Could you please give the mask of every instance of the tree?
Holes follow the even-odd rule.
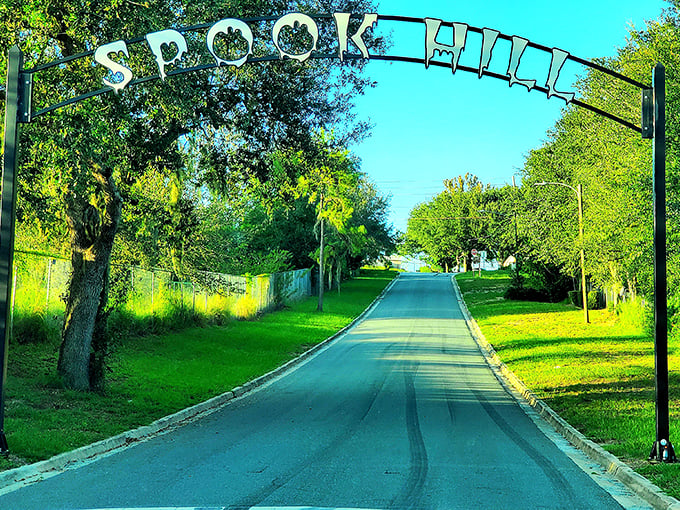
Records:
[[[444,181],[445,190],[426,203],[421,204],[412,210],[409,217],[406,235],[407,241],[415,253],[420,250],[426,252],[433,260],[447,272],[454,264],[468,268],[467,262],[471,259],[472,248],[485,249],[490,247],[487,234],[488,220],[484,213],[486,194],[490,188],[482,183],[477,177],[469,174]]]
[[[350,223],[354,229],[364,228],[365,232],[359,234],[363,236],[362,249],[349,258],[349,270],[357,270],[365,261],[374,261],[392,254],[396,249],[396,236],[393,230],[393,226],[389,222],[389,210],[390,197],[381,195],[375,184],[369,181],[365,176],[362,176],[350,199],[354,206],[354,212]]]
[[[530,153],[524,168],[523,186],[528,208],[519,220],[528,234],[527,243],[535,260],[556,265],[565,276],[577,274],[579,243],[577,234],[576,199],[570,190],[557,187],[534,188],[533,184],[540,181],[559,182],[573,186],[582,185],[584,193],[584,209],[586,270],[595,286],[622,292],[652,296],[652,220],[651,143],[630,130],[583,109],[568,106],[561,118],[549,132],[546,144]],[[599,61],[604,65],[643,83],[649,83],[651,70],[656,62],[662,62],[667,68],[667,178],[669,299],[671,314],[679,301],[676,290],[680,281],[680,251],[676,242],[680,232],[677,196],[680,188],[678,131],[680,126],[676,113],[679,98],[677,69],[679,64],[680,37],[680,19],[676,10],[669,10],[657,21],[649,22],[645,30],[631,30],[628,44],[614,57]],[[586,102],[634,122],[639,123],[640,94],[637,89],[600,72],[589,70],[576,86]]]
[[[354,209],[350,199],[352,190],[356,188],[359,180],[358,163],[344,147],[335,144],[333,139],[321,131],[315,138],[313,151],[295,153],[292,157],[295,166],[302,168],[302,173],[299,177],[295,189],[296,197],[307,197],[309,203],[315,205],[317,225],[319,230],[319,248],[318,252],[319,274],[319,296],[317,310],[323,312],[324,272],[326,262],[325,245],[325,226],[328,225],[341,235],[345,234]]]
[[[212,161],[202,180],[224,190],[234,174],[264,176],[268,168],[260,163],[277,147],[304,145],[312,126],[345,122],[351,103],[336,111],[338,102],[360,91],[370,83],[348,67],[283,62],[267,66],[222,68],[215,72],[191,73],[129,89],[117,95],[102,96],[49,114],[25,127],[22,140],[23,153],[18,174],[21,181],[19,215],[40,232],[55,229],[67,242],[73,270],[69,286],[59,370],[67,387],[84,390],[103,386],[103,365],[108,346],[106,328],[109,263],[124,204],[131,205],[132,185],[149,174],[158,173],[170,182],[176,179],[179,199],[162,216],[178,229],[166,229],[169,250],[179,253],[171,238],[176,233],[184,239],[195,223],[183,221],[193,215],[192,204],[184,199],[186,141],[209,128],[225,136],[221,143],[210,142],[217,152],[199,149],[202,161]],[[298,4],[294,2],[251,0],[224,5],[207,2],[124,2],[101,0],[85,4],[69,1],[56,4],[35,1],[2,0],[0,15],[5,30],[0,36],[0,48],[5,54],[10,46],[18,43],[26,53],[28,67],[84,52],[104,42],[132,38],[181,21],[183,26],[218,18],[280,13]],[[90,60],[82,59],[45,71],[34,85],[36,107],[100,86],[101,74],[93,73]],[[142,75],[153,75],[155,63],[140,52],[131,54],[127,63]],[[329,7],[367,8],[370,1],[334,2]],[[348,124],[350,134],[354,125],[360,133],[361,124]],[[220,161],[216,154],[230,156]]]

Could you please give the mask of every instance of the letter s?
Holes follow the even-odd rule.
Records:
[[[103,45],[97,48],[94,55],[94,60],[108,69],[115,75],[119,73],[124,77],[121,81],[115,82],[109,81],[106,77],[102,80],[105,85],[111,87],[116,94],[121,90],[131,81],[133,74],[129,68],[109,58],[110,53],[117,54],[122,53],[127,57],[129,57],[127,46],[123,40],[113,42]]]

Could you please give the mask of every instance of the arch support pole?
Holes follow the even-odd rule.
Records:
[[[23,55],[19,47],[15,46],[9,50],[5,105],[5,127],[3,145],[2,187],[0,193],[0,361],[1,365],[0,378],[0,453],[5,454],[9,452],[4,428],[5,394],[9,338],[11,333],[10,326],[12,295],[12,278],[14,247],[16,196],[16,178],[19,130],[19,123],[30,121],[30,76],[22,73]]]
[[[649,459],[664,462],[674,462],[676,458],[670,439],[669,408],[668,351],[667,304],[666,191],[666,153],[665,112],[665,67],[658,62],[653,71],[653,171],[654,245],[654,342],[656,403],[655,407],[656,421],[656,437]]]

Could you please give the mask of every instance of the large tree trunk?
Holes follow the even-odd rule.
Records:
[[[64,326],[58,366],[58,371],[67,387],[83,391],[103,388],[104,360],[108,346],[106,327],[110,257],[122,210],[122,201],[110,171],[95,167],[93,172],[105,204],[104,216],[101,220],[97,210],[93,205],[72,204],[68,211],[68,221],[71,234],[72,272],[69,283]]]

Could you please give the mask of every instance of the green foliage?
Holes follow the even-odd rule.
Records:
[[[141,338],[123,334],[111,361],[113,372],[105,394],[67,391],[54,375],[58,343],[18,345],[14,348],[8,370],[6,429],[13,456],[0,458],[0,470],[14,468],[24,463],[38,461],[149,423],[162,417],[222,393],[266,373],[338,331],[364,310],[397,273],[382,271],[362,271],[361,277],[347,284],[343,293],[327,296],[327,313],[322,316],[315,312],[315,303],[311,298],[278,312],[265,315],[254,321],[233,321],[220,327],[190,328],[177,333],[152,335]]]
[[[547,302],[551,302],[550,296],[544,292],[534,288],[524,286],[520,287],[514,286],[509,286],[503,294],[504,299],[519,301]]]
[[[592,290],[587,293],[587,302],[589,310],[597,310],[605,308],[604,298],[603,294],[599,291],[596,290]]]
[[[620,322],[629,328],[635,328],[641,330],[645,330],[649,322],[646,315],[650,312],[648,307],[645,306],[643,300],[639,299],[629,299],[618,304],[614,311],[616,314]],[[651,335],[651,332],[647,332]]]
[[[34,313],[29,315],[17,314],[14,316],[12,324],[12,340],[20,344],[52,344],[59,340],[59,336],[61,325],[61,321],[57,319],[51,319],[42,314]]]
[[[402,253],[415,255],[421,252],[427,253],[433,263],[450,271],[454,266],[471,268],[471,251],[474,247],[479,250],[490,249],[487,236],[488,222],[483,211],[490,187],[483,184],[475,175],[467,174],[444,182],[445,190],[430,201],[419,205],[411,211],[405,236],[401,249]]]
[[[48,114],[23,128],[21,144],[18,245],[72,255],[75,267],[68,292],[61,370],[64,374],[84,365],[74,358],[89,355],[92,345],[96,354],[107,342],[102,334],[106,317],[106,274],[116,233],[120,236],[113,255],[118,262],[150,267],[163,265],[184,276],[197,269],[209,269],[216,258],[229,258],[220,248],[225,231],[212,231],[201,223],[201,213],[212,197],[200,196],[204,189],[222,197],[238,195],[252,179],[266,180],[272,153],[282,148],[305,149],[314,131],[321,126],[342,126],[346,139],[361,137],[367,126],[351,119],[352,97],[372,84],[360,72],[364,62],[333,63],[311,61],[303,65],[290,60],[271,65],[227,66],[214,70],[184,74],[127,88],[118,94],[104,94]],[[75,2],[68,0],[56,4],[34,1],[6,0],[0,7],[0,19],[5,30],[0,35],[0,50],[5,56],[9,47],[18,43],[25,55],[25,68],[33,68],[63,57],[73,57],[111,41],[136,39],[124,61],[137,77],[154,76],[159,71],[149,51],[138,51],[145,43],[143,35],[167,27],[188,26],[229,17],[278,14],[295,9],[300,4],[288,0],[232,2],[226,5],[207,1],[151,2]],[[87,56],[34,74],[33,97],[36,110],[99,88],[106,71]],[[307,4],[307,8],[374,11],[372,0],[334,1]],[[214,61],[200,37],[187,36],[191,66]],[[285,258],[280,251],[267,259],[266,269],[283,267]],[[80,285],[88,271],[100,273],[89,280],[103,282],[95,289]],[[70,375],[71,384],[84,388],[86,377]],[[381,51],[385,41],[376,38],[368,43],[374,51]],[[190,242],[200,236],[211,241],[204,244]],[[5,74],[7,61],[0,61],[0,74]],[[294,47],[302,42],[292,37],[287,43]],[[272,48],[258,47],[256,51],[266,53]]]
[[[517,262],[516,278],[505,297],[560,302],[572,291],[573,300],[581,307],[579,285],[581,267],[580,252],[585,251],[585,273],[595,293],[590,295],[591,309],[602,305],[594,295],[604,290],[616,295],[640,296],[648,302],[652,301],[653,226],[652,221],[652,144],[633,131],[583,108],[570,104],[546,137],[546,141],[528,154],[522,172],[521,187],[488,188],[469,175],[446,182],[442,192],[411,211],[407,232],[399,247],[401,254],[425,253],[429,261],[446,268],[468,265],[470,248],[484,249],[502,261],[512,254]],[[631,31],[629,41],[613,58],[599,59],[598,63],[643,83],[650,83],[653,66],[659,61],[666,66],[668,256],[668,301],[672,328],[680,321],[680,173],[680,45],[680,14],[671,8],[643,30]],[[576,84],[579,99],[639,125],[640,93],[638,89],[599,71],[587,70]],[[582,187],[584,237],[579,236],[578,186]]]
[[[544,301],[551,302],[559,302],[564,300],[568,296],[568,291],[572,288],[573,284],[571,277],[564,274],[561,267],[548,263],[537,263],[529,259],[526,264],[526,269],[529,274],[527,282],[527,286],[535,289],[545,297]]]
[[[652,295],[652,184],[651,180],[652,144],[632,131],[584,109],[569,106],[550,132],[543,146],[530,152],[523,170],[523,209],[520,215],[521,229],[530,234],[525,242],[533,260],[553,264],[565,274],[575,277],[580,270],[579,251],[583,247],[586,253],[586,271],[590,281],[600,288],[625,289],[633,295],[640,294],[650,299]],[[643,83],[651,82],[651,70],[658,61],[667,68],[667,177],[669,302],[679,290],[680,259],[676,239],[680,231],[680,215],[676,214],[679,186],[680,124],[675,113],[680,105],[680,78],[675,71],[680,63],[680,19],[676,10],[669,10],[657,21],[649,22],[645,30],[631,31],[628,44],[613,58],[599,61],[604,65]],[[584,101],[639,124],[640,95],[638,90],[600,72],[589,70],[576,85]],[[573,191],[559,186],[533,186],[540,181],[556,182],[575,187],[582,184],[584,207],[584,243],[578,240],[577,201]]]
[[[359,160],[331,135],[320,130],[314,138],[312,147],[305,152],[280,152],[275,159],[275,167],[280,173],[281,182],[277,194],[284,202],[288,194],[297,208],[301,207],[300,200],[304,200],[314,208],[314,222],[304,238],[309,239],[312,233],[320,241],[308,253],[329,278],[328,286],[332,288],[333,280],[339,291],[342,274],[347,275],[359,268],[364,261],[375,259],[395,249],[391,227],[387,223],[388,200],[379,195],[375,187],[359,170]],[[323,261],[319,260],[323,250]]]

